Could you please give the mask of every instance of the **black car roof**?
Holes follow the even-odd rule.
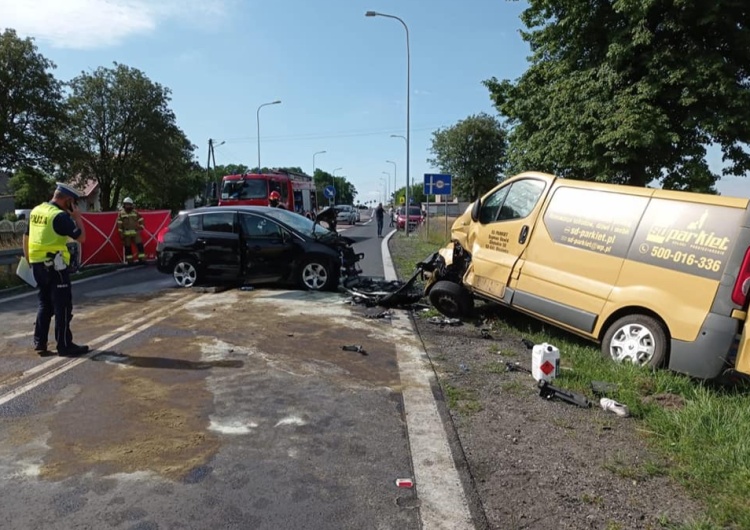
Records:
[[[235,205],[231,206],[209,206],[191,209],[182,210],[178,213],[181,215],[185,214],[217,212],[230,211],[236,211],[240,212],[244,211],[249,212],[256,212],[265,213],[272,210],[277,210],[279,209],[267,206],[239,205]]]

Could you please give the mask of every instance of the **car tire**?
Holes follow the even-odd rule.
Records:
[[[197,263],[194,259],[187,257],[181,257],[174,261],[172,268],[172,275],[175,282],[179,287],[188,288],[193,287],[198,282],[199,278]]]
[[[470,316],[474,308],[474,302],[473,297],[469,291],[463,286],[453,282],[452,281],[439,281],[430,289],[429,298],[432,305],[442,314],[450,318],[458,318]]]
[[[301,288],[312,291],[324,291],[331,290],[337,284],[338,278],[338,274],[336,269],[331,260],[323,257],[312,257],[304,260],[299,268],[298,277],[298,282]]]
[[[622,317],[609,326],[602,340],[601,349],[603,356],[616,362],[623,362],[628,360],[640,366],[655,369],[659,368],[664,364],[667,353],[667,335],[664,325],[658,320],[650,316],[639,314],[633,314]]]

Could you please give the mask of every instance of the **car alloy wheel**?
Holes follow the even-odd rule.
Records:
[[[310,290],[323,290],[328,285],[330,278],[330,273],[327,267],[322,263],[315,261],[310,261],[303,266],[301,274],[301,280],[304,287]]]
[[[173,276],[174,280],[178,286],[186,288],[192,287],[196,283],[198,274],[196,265],[191,259],[180,259],[175,264],[173,268]]]

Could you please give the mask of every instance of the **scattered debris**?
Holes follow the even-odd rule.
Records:
[[[685,406],[686,402],[682,396],[670,393],[664,393],[660,394],[657,394],[643,398],[642,401],[643,405],[656,404],[667,410],[680,410]]]
[[[365,318],[370,319],[391,319],[394,315],[393,311],[389,310],[385,310],[375,313],[365,313]]]
[[[414,484],[413,480],[410,478],[400,478],[395,481],[397,487],[402,488],[411,488],[415,485]]]
[[[471,370],[470,369],[465,363],[460,363],[459,366],[459,370],[463,373],[467,373]]]
[[[618,417],[626,417],[630,416],[629,410],[627,406],[614,400],[609,398],[603,397],[600,401],[600,406],[603,410],[615,413]]]
[[[547,400],[558,399],[582,408],[590,408],[592,405],[590,401],[583,395],[556,387],[544,380],[540,380],[538,384],[540,391],[539,395]]]
[[[603,397],[609,394],[612,394],[618,391],[619,385],[612,383],[600,381],[592,381],[591,386],[592,392],[599,397]]]
[[[368,354],[363,348],[361,345],[344,345],[343,347],[342,345],[342,350],[346,351],[355,352],[359,353],[363,355],[368,355]]]
[[[351,296],[353,302],[363,304],[369,307],[380,306],[389,308],[407,306],[411,306],[419,301],[423,296],[422,290],[413,286],[417,278],[421,273],[421,269],[417,271],[407,282],[397,281],[387,281],[381,278],[369,277],[356,277],[345,283],[344,288]]]
[[[453,318],[448,318],[435,316],[428,319],[428,322],[432,324],[438,325],[442,327],[447,325],[452,326],[459,326],[464,323],[459,319]]]
[[[531,375],[532,374],[531,370],[526,368],[522,366],[517,362],[513,363],[506,361],[506,367],[507,371],[518,372],[523,372]]]
[[[532,341],[528,339],[524,338],[522,338],[521,341],[527,348],[527,349],[531,349],[534,347],[535,343]]]
[[[486,328],[482,328],[481,330],[480,328],[480,334],[483,339],[493,339],[493,338],[490,332],[490,329]]]
[[[249,285],[245,285],[239,288],[242,291],[254,291],[254,287]]]
[[[292,333],[288,333],[287,336],[290,337],[294,337],[294,334]]]

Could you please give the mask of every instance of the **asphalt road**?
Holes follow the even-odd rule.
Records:
[[[209,294],[173,288],[171,278],[149,268],[124,270],[74,285],[74,340],[96,349],[81,359],[41,358],[30,349],[35,305],[34,296],[0,301],[0,509],[3,529],[129,528],[142,530],[164,528],[419,528],[426,518],[456,527],[449,518],[464,515],[449,486],[437,486],[445,474],[445,452],[424,394],[433,399],[414,362],[405,376],[404,360],[420,346],[401,323],[367,318],[360,308],[348,305],[342,295],[267,289]],[[344,229],[366,256],[363,268],[367,274],[382,276],[381,243],[372,223]],[[412,477],[417,466],[417,476],[431,477],[419,499],[415,489],[397,488],[395,479]],[[410,391],[410,410],[425,409],[424,419],[404,412],[406,391]],[[368,355],[341,350],[347,344],[362,344]],[[407,432],[408,416],[418,420],[411,436]],[[409,452],[419,448],[420,459]]]

